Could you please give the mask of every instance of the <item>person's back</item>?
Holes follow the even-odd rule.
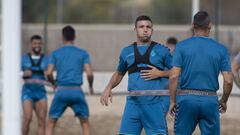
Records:
[[[57,74],[57,79],[56,77],[57,85],[60,86],[78,86],[82,85],[83,81],[82,77],[83,75],[84,68],[84,64],[89,63],[89,57],[88,53],[84,50],[72,45],[65,45],[65,46],[53,52],[53,58],[56,59],[55,64],[57,66],[55,66]]]
[[[67,107],[71,107],[75,114],[75,116],[79,118],[81,123],[83,135],[90,135],[89,122],[89,111],[87,103],[85,99],[85,95],[82,90],[81,86],[83,82],[82,79],[83,71],[86,70],[87,78],[89,85],[90,94],[93,94],[93,75],[91,66],[88,53],[80,48],[74,46],[75,34],[75,30],[71,26],[67,26],[62,29],[62,32],[64,47],[60,48],[53,52],[50,58],[49,63],[47,74],[49,80],[56,86],[56,90],[54,98],[51,105],[49,113],[49,117],[47,131],[47,135],[52,135],[54,131],[54,128],[57,122],[57,119],[59,119],[66,109]],[[53,76],[53,72],[55,68],[57,74],[56,81],[56,85]]]
[[[226,65],[230,63],[221,63],[224,62],[229,62],[227,55],[228,57],[227,49],[222,45],[212,39],[208,37],[200,36],[194,36],[192,37],[187,39],[177,44],[177,47],[182,56],[182,62],[184,62],[184,65],[182,65],[182,69],[181,74],[182,72],[180,87],[182,89],[194,89],[198,90],[217,91],[219,88],[218,80],[218,76],[222,68],[221,65],[224,64]],[[179,55],[177,51],[175,55]],[[174,61],[174,63],[179,63],[179,60],[178,62]]]
[[[173,66],[170,77],[170,107],[169,111],[171,114],[176,116],[175,119],[174,132],[178,135],[191,135],[194,131],[198,123],[202,134],[207,135],[220,135],[220,121],[219,112],[223,113],[227,110],[227,105],[226,103],[231,92],[232,86],[232,77],[230,61],[229,56],[227,50],[224,46],[209,38],[209,35],[211,27],[211,22],[208,13],[203,11],[199,11],[194,17],[193,25],[194,31],[194,36],[183,41],[178,43],[174,52],[173,59]],[[219,101],[216,91],[219,89],[218,78],[220,71],[222,74],[224,79],[223,88],[223,95]],[[181,73],[180,85],[180,89],[177,93],[176,91],[178,80]],[[177,104],[176,106],[176,96],[178,93]]]

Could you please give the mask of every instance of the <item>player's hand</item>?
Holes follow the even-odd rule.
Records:
[[[112,93],[110,88],[105,88],[104,92],[103,92],[101,97],[100,100],[101,104],[104,106],[108,106],[108,101],[110,97],[110,101],[112,104]]]
[[[219,112],[221,113],[225,113],[227,109],[227,104],[225,102],[221,102],[220,100],[219,107]]]
[[[57,87],[56,85],[52,85],[53,91],[56,91]]]
[[[140,73],[141,77],[142,78],[146,80],[150,80],[155,79],[161,77],[162,73],[163,72],[159,70],[155,67],[150,65],[147,66],[152,69],[146,70],[141,70],[141,75]]]
[[[174,117],[176,114],[178,107],[176,104],[177,103],[170,103],[168,114],[170,114],[170,116]]]
[[[23,76],[24,77],[31,77],[32,75],[32,71],[30,69],[26,69],[25,71],[24,69]]]

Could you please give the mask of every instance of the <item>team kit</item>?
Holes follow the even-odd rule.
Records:
[[[192,135],[198,125],[202,135],[220,135],[220,114],[226,112],[227,108],[227,102],[232,90],[233,80],[231,62],[227,48],[222,44],[209,37],[212,25],[210,17],[206,11],[199,11],[194,15],[192,23],[193,35],[185,39],[178,42],[176,38],[172,37],[167,40],[166,46],[151,39],[153,32],[153,20],[148,16],[142,15],[137,17],[135,21],[134,28],[136,39],[121,49],[116,70],[112,75],[101,95],[100,99],[100,103],[105,107],[109,106],[112,101],[112,91],[121,81],[127,72],[128,76],[128,85],[126,89],[128,92],[120,126],[117,134],[122,135],[141,135],[143,128],[147,135],[164,135],[173,134],[168,132],[167,115],[174,118],[174,135]],[[38,123],[37,135],[53,135],[55,127],[59,119],[69,106],[73,111],[75,116],[79,119],[82,129],[82,135],[90,135],[89,108],[81,87],[83,83],[83,72],[86,72],[87,81],[90,95],[94,94],[93,83],[94,77],[91,63],[90,54],[85,50],[75,45],[74,42],[76,38],[75,30],[72,26],[68,25],[62,28],[62,41],[64,46],[55,50],[48,56],[42,53],[43,40],[40,35],[33,35],[30,39],[30,51],[22,56],[22,61],[21,68],[23,73],[22,77],[24,82],[21,95],[23,111],[22,135],[28,135],[33,112],[35,111]],[[48,111],[47,100],[46,85],[54,88],[54,97]],[[220,85],[223,85],[223,93],[220,98],[217,94]],[[223,84],[219,84],[218,79],[219,74],[222,74],[224,80]],[[56,71],[56,76],[52,75]]]

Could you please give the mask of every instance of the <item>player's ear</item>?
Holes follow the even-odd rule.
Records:
[[[208,25],[208,29],[210,30],[212,26],[212,22],[211,21]]]
[[[191,27],[192,27],[193,30],[194,28],[194,24],[193,22]]]

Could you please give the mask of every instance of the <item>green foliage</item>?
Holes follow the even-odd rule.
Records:
[[[176,22],[179,24],[190,23],[191,17],[191,0],[129,0],[62,0],[63,2],[62,6],[63,14],[63,23],[119,23],[117,24],[126,23],[132,23],[137,16],[143,14],[148,15],[152,17],[155,23],[162,24],[175,24]],[[40,23],[44,22],[44,17],[45,13],[46,5],[48,5],[48,21],[51,23],[57,23],[57,0],[23,0],[23,22],[32,23]],[[145,5],[139,4],[140,2],[148,4]]]

